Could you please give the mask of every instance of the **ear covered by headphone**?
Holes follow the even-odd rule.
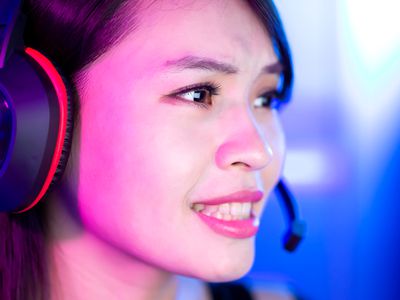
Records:
[[[23,30],[24,20],[19,11],[20,1],[11,1],[0,5],[0,142],[0,212],[9,212],[18,213],[26,211],[33,207],[45,196],[51,185],[55,183],[62,175],[68,156],[71,143],[72,127],[72,106],[64,80],[51,62],[41,53],[31,48],[25,48],[23,44]]]

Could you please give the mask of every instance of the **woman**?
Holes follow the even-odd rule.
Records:
[[[285,146],[277,109],[287,98],[291,88],[292,67],[284,33],[275,8],[270,1],[167,1],[68,1],[32,0],[23,4],[27,19],[24,44],[42,52],[57,66],[69,83],[75,108],[72,147],[62,180],[33,208],[23,213],[2,215],[1,243],[7,259],[2,258],[2,299],[175,299],[185,286],[178,282],[177,274],[198,279],[199,292],[193,295],[193,299],[211,299],[208,287],[200,282],[224,282],[238,279],[248,272],[254,260],[254,238],[266,199],[280,177],[283,162]]]

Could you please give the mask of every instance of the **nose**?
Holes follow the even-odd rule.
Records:
[[[266,133],[262,131],[261,127],[249,112],[245,113],[242,111],[237,110],[231,119],[230,124],[224,124],[227,132],[223,141],[217,149],[215,157],[217,166],[222,169],[233,168],[231,167],[242,168],[250,171],[253,170],[259,170],[264,168],[270,164],[274,156],[274,155],[271,145],[266,138]]]

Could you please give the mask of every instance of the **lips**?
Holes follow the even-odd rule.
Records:
[[[263,192],[261,191],[239,191],[234,193],[224,196],[208,199],[198,200],[193,202],[193,204],[197,204],[213,205],[217,205],[225,203],[239,202],[237,203],[249,202],[253,203],[262,200],[263,196]]]
[[[235,209],[233,209],[241,206],[244,208],[250,206],[249,205],[262,200],[263,196],[263,192],[259,191],[240,191],[225,196],[208,199],[204,199],[193,202],[192,207],[197,216],[211,229],[215,232],[222,235],[233,238],[248,238],[255,235],[258,230],[259,225],[259,221],[258,217],[254,215],[254,212],[247,210],[242,211]],[[227,210],[227,207],[231,207],[231,210]]]

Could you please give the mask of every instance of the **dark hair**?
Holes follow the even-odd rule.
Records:
[[[62,72],[67,81],[71,81],[75,75],[123,38],[136,24],[135,20],[136,15],[126,15],[126,11],[136,11],[122,9],[128,5],[138,5],[139,0],[115,0],[111,1],[91,0],[27,0],[23,5],[23,11],[27,18],[26,28],[24,37],[25,45],[37,49],[46,55]],[[42,201],[29,211],[22,214],[10,214],[0,213],[0,300],[44,300],[50,298],[50,284],[48,276],[47,239],[47,221],[45,215],[46,201]],[[289,99],[292,85],[293,73],[291,57],[289,48],[281,21],[272,0],[246,0],[248,4],[260,18],[268,31],[278,56],[284,68],[281,96]],[[79,107],[77,102],[74,107]]]

